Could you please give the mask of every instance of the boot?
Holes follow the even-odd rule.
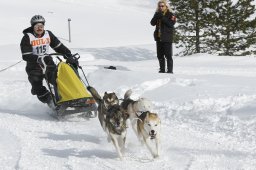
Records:
[[[47,102],[46,102],[49,108],[51,108],[51,109],[55,110],[56,107],[54,102],[51,96],[48,96]]]
[[[173,73],[173,60],[171,59],[172,60],[167,60],[167,73]]]
[[[159,59],[159,67],[160,65],[159,73],[165,73],[165,60],[163,59]]]
[[[40,92],[36,94],[38,99],[43,103],[47,103],[48,99],[49,101],[50,94],[48,90],[43,86],[39,89],[42,90]]]

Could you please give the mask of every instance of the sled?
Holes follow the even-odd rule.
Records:
[[[77,116],[85,118],[95,118],[97,115],[97,107],[96,102],[89,91],[86,89],[89,85],[88,81],[81,66],[78,66],[76,70],[71,64],[65,62],[60,59],[60,56],[64,57],[66,56],[62,54],[54,53],[48,55],[54,56],[58,59],[57,68],[54,74],[56,77],[56,83],[50,84],[46,77],[46,82],[50,91],[53,103],[49,107],[56,113],[56,117],[60,120],[67,119],[67,118]],[[87,82],[87,86],[81,78],[79,74],[78,69],[82,71],[84,77]],[[72,56],[77,60],[80,58],[79,53]],[[46,64],[43,62],[44,68],[42,68],[45,74],[46,68]]]

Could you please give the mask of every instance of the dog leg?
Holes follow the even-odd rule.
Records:
[[[155,158],[158,158],[159,156],[159,146],[158,139],[154,139],[155,145],[155,151],[152,152],[152,156]]]
[[[121,153],[124,154],[125,148],[126,134],[126,132],[123,132],[120,136],[118,141],[119,143],[119,145],[121,149]]]
[[[159,156],[158,153],[155,152],[150,144],[150,142],[152,142],[150,138],[149,138],[145,139],[145,141],[146,145],[150,152],[153,157],[153,158],[157,158]],[[156,142],[156,141],[155,140],[155,142]]]
[[[137,122],[138,120],[136,118],[131,120],[131,125],[134,132],[138,139],[141,141],[137,130]]]
[[[142,137],[138,136],[138,139],[143,147],[144,144],[144,141]]]
[[[115,147],[117,152],[120,159],[123,160],[123,156],[120,150],[119,143],[116,135],[110,133],[111,138],[113,143]]]
[[[147,135],[142,132],[143,127],[141,127],[141,121],[139,118],[137,121],[137,132],[138,136],[137,134],[138,139],[140,142],[142,146],[143,146],[145,142],[144,141],[144,135]]]
[[[111,136],[109,134],[107,137],[107,141],[110,142],[111,142]]]
[[[107,141],[110,143],[112,139],[112,138],[108,129],[106,127],[106,131],[105,131],[107,135]]]
[[[161,130],[161,126],[160,129],[159,129],[155,139],[156,143],[156,154],[158,158],[159,156],[159,150],[161,150],[160,146],[161,148],[160,141],[160,135],[159,135]]]
[[[125,151],[125,145],[126,137],[125,137],[123,138],[122,139],[122,146],[121,151],[123,155]]]
[[[159,146],[160,142],[159,141],[159,137],[157,136],[155,140],[156,142],[156,156],[159,157]]]
[[[140,132],[139,132],[137,137],[139,141],[141,144],[142,147],[145,143],[143,138]]]

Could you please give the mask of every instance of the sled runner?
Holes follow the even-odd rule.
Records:
[[[46,78],[46,82],[50,91],[52,99],[52,103],[47,105],[56,112],[56,117],[59,119],[63,119],[67,118],[71,116],[78,116],[86,118],[93,118],[97,116],[97,109],[96,102],[88,90],[86,85],[79,75],[78,70],[72,65],[68,63],[61,60],[59,56],[66,57],[62,54],[53,53],[48,55],[54,56],[58,59],[57,68],[54,73],[55,84],[53,83]],[[86,81],[89,87],[89,84],[81,66],[78,65],[77,68],[81,70]],[[47,66],[43,61],[42,66],[44,73],[47,72]],[[77,60],[80,58],[79,54],[76,54],[71,57]]]

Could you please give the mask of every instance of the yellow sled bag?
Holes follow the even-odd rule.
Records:
[[[64,62],[60,62],[58,66],[57,79],[56,78],[59,98],[58,104],[64,102],[68,101],[73,100],[84,98],[92,98],[91,94],[88,92],[85,86],[73,69],[68,64]]]

